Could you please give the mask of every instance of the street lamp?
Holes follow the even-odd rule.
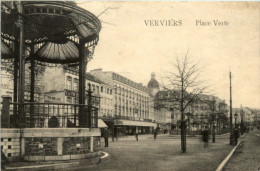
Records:
[[[238,114],[236,113],[234,114],[235,122],[235,129],[237,126],[237,120]]]

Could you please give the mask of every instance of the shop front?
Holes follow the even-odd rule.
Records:
[[[114,120],[114,126],[116,129],[119,136],[121,135],[123,136],[130,135],[134,135],[137,131],[138,133],[139,134],[148,134],[152,133],[152,131],[156,128],[157,124],[156,123],[140,121],[124,120],[120,119],[118,120]]]

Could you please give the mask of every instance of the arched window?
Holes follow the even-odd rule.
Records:
[[[74,91],[78,91],[78,86],[79,82],[77,78],[74,78],[73,85],[73,87]]]
[[[72,77],[68,76],[67,77],[66,83],[66,87],[68,90],[72,90]]]
[[[117,87],[114,88],[114,93],[117,94]]]
[[[96,85],[92,84],[92,89],[91,89],[93,92],[94,94],[96,90],[95,91],[95,86]]]
[[[121,92],[124,97],[124,88],[122,88],[122,92]]]
[[[118,90],[118,94],[121,95],[121,88],[119,86]]]

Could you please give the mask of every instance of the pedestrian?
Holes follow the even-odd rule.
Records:
[[[239,136],[239,132],[237,126],[234,130],[234,136],[235,140],[234,145],[237,145]]]
[[[157,131],[156,129],[154,132],[154,140],[156,140],[158,132]]]
[[[137,142],[138,140],[138,132],[137,130],[135,134],[136,140]]]
[[[109,132],[108,132],[107,128],[104,128],[104,132],[103,135],[105,142],[105,146],[103,147],[108,147],[109,146],[108,143]]]
[[[204,148],[208,147],[208,146],[209,132],[206,126],[205,130],[202,131],[202,139],[204,143]]]

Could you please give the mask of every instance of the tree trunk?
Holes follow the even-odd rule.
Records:
[[[184,112],[183,110],[182,115],[181,130],[181,149],[184,154],[186,151],[186,134],[185,130],[184,117]]]

